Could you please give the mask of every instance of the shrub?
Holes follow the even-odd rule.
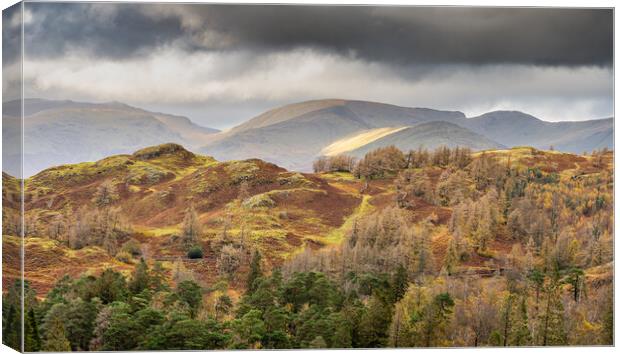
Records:
[[[276,203],[266,194],[258,194],[247,199],[243,201],[242,206],[249,209],[262,208],[271,208],[276,206]]]
[[[124,243],[121,248],[121,252],[126,252],[130,254],[132,256],[137,256],[142,254],[141,250],[141,246],[140,242],[135,239],[132,238]]]
[[[125,251],[121,251],[116,254],[116,258],[117,260],[127,264],[131,264],[132,260],[132,255],[129,253]]]
[[[198,259],[203,258],[203,251],[201,247],[199,246],[192,246],[187,253],[188,258],[191,259]]]

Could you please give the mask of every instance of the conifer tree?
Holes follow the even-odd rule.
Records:
[[[514,346],[526,346],[531,344],[531,333],[529,327],[528,315],[527,308],[526,297],[524,296],[517,307],[514,316],[513,314],[514,321],[509,339],[509,345]]]
[[[545,302],[543,311],[539,314],[539,344],[543,346],[554,345],[565,345],[567,342],[567,338],[564,327],[564,309],[559,288],[560,283],[555,274],[544,288],[545,296]]]
[[[27,313],[25,321],[25,326],[24,330],[25,334],[24,339],[24,350],[29,352],[33,352],[40,351],[42,343],[40,337],[38,325],[34,311],[31,307]]]
[[[249,294],[255,291],[258,285],[256,281],[258,278],[262,277],[261,262],[262,257],[259,251],[255,250],[250,266],[250,271],[246,283],[246,287]]]
[[[149,274],[149,269],[147,264],[143,258],[141,258],[132,275],[131,281],[128,284],[128,289],[134,294],[139,294],[144,290],[149,288],[151,281]]]
[[[43,351],[60,352],[67,351],[71,351],[71,346],[69,341],[66,336],[65,329],[61,319],[58,317],[54,317],[50,319],[50,323],[46,324],[47,329],[46,331],[45,340],[42,347]]]

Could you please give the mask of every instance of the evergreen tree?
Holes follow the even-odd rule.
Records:
[[[33,352],[40,351],[42,343],[41,340],[37,320],[33,309],[31,307],[27,313],[25,321],[25,326],[24,330],[25,334],[24,341],[24,350],[29,352]]]
[[[563,345],[567,344],[567,338],[564,327],[564,310],[559,288],[559,282],[556,274],[544,288],[545,298],[544,310],[540,313],[539,320],[539,344],[543,346],[554,345]]]
[[[440,293],[434,297],[432,302],[424,309],[422,316],[422,326],[424,342],[424,346],[429,347],[438,345],[437,340],[445,338],[446,327],[450,320],[449,316],[452,314],[452,310],[454,306],[454,301],[449,293]]]
[[[190,315],[192,318],[195,317],[202,304],[202,289],[197,283],[192,281],[187,280],[182,282],[178,285],[176,290],[176,294],[180,300],[186,303],[189,307],[190,311]]]
[[[509,339],[509,345],[514,346],[526,346],[531,344],[531,333],[529,327],[528,314],[526,301],[526,297],[522,297],[516,312],[513,317],[514,317],[514,321]]]
[[[246,285],[247,293],[251,293],[256,290],[258,285],[256,281],[258,278],[262,277],[261,262],[262,257],[259,251],[255,249],[251,262],[250,267],[250,271],[247,278]]]
[[[11,303],[8,306],[8,312],[5,308],[3,311],[3,334],[2,338],[4,344],[16,350],[21,351],[21,325],[20,316],[15,305]],[[3,302],[6,303],[6,300]]]
[[[575,302],[579,301],[581,293],[583,292],[584,278],[584,272],[581,268],[573,267],[568,271],[568,275],[565,277],[564,282],[571,285],[571,291]]]
[[[392,302],[396,302],[400,300],[405,294],[407,290],[408,284],[408,276],[406,268],[401,264],[399,264],[397,270],[393,276],[392,283],[392,291],[393,297]]]
[[[152,282],[150,278],[148,266],[143,258],[141,258],[139,264],[136,266],[132,275],[132,278],[128,285],[128,289],[134,294],[138,294],[145,290],[149,288]]]
[[[54,317],[50,319],[49,323],[46,323],[46,329],[45,340],[41,349],[45,351],[56,352],[71,351],[71,345],[65,334],[65,328],[63,324],[62,319],[58,317]]]
[[[501,317],[501,345],[506,346],[508,345],[509,336],[511,332],[512,328],[511,329],[513,310],[513,303],[515,299],[515,294],[509,293],[505,298],[501,310],[500,319]]]

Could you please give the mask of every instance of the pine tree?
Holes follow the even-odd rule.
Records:
[[[148,266],[143,258],[141,258],[139,263],[136,267],[132,275],[132,278],[128,285],[128,289],[134,294],[139,294],[144,290],[149,288],[151,281],[149,274]]]
[[[27,313],[25,321],[25,326],[24,330],[25,334],[24,341],[25,351],[29,352],[33,352],[40,351],[42,345],[37,322],[34,311],[31,307]]]
[[[584,271],[577,267],[573,267],[569,270],[564,282],[570,284],[571,288],[572,296],[575,302],[579,301],[581,293],[583,292],[584,278]]]
[[[250,294],[255,291],[258,285],[256,281],[258,278],[262,277],[261,262],[262,257],[259,251],[255,250],[250,266],[250,271],[246,283],[247,292]]]
[[[21,350],[21,325],[20,316],[15,305],[11,303],[8,308],[8,311],[4,310],[5,314],[3,313],[4,320],[3,327],[3,332],[2,339],[4,344],[16,350]],[[4,299],[5,304],[6,303],[7,299]]]
[[[400,263],[393,277],[392,282],[392,286],[393,302],[397,302],[403,297],[407,290],[408,284],[408,276],[406,268]]]
[[[544,288],[545,296],[545,305],[544,309],[540,314],[539,319],[540,323],[539,328],[539,341],[541,346],[556,345],[563,345],[567,344],[567,338],[564,327],[564,310],[560,292],[559,289],[559,281],[555,275]]]
[[[52,317],[50,323],[46,325],[47,328],[44,342],[42,348],[44,351],[59,352],[67,351],[71,351],[71,346],[69,341],[66,336],[65,332],[65,328],[63,324],[61,319],[57,317]]]
[[[514,346],[526,346],[531,344],[531,333],[529,327],[526,298],[524,295],[521,300],[516,312],[513,316],[514,320],[511,333],[509,339],[509,345]]]
[[[502,335],[502,345],[507,346],[512,329],[512,325],[513,305],[515,298],[515,294],[509,293],[505,298],[501,310],[500,318],[502,327],[501,329]]]

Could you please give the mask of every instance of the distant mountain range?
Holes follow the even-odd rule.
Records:
[[[273,109],[226,131],[220,131],[195,124],[185,117],[148,111],[116,102],[100,104],[36,99],[27,99],[25,103],[25,121],[24,144],[25,161],[24,172],[27,177],[48,167],[62,164],[96,160],[110,155],[128,153],[144,147],[169,142],[175,142],[197,152],[208,154],[219,160],[234,160],[252,158],[260,158],[291,170],[309,171],[315,158],[323,155],[346,154],[361,157],[367,152],[378,147],[394,145],[403,150],[415,149],[421,146],[431,148],[442,145],[471,147],[474,151],[517,146],[529,146],[547,150],[551,145],[557,150],[578,153],[613,146],[613,118],[575,122],[547,122],[519,111],[495,111],[468,119],[462,112],[403,107],[374,102],[332,99],[301,102]],[[18,150],[7,150],[6,145],[19,146],[19,100],[3,103],[3,127],[5,172],[15,174],[8,169],[19,156]]]
[[[575,122],[547,122],[521,112],[511,111],[496,111],[469,119],[461,112],[436,110],[424,108],[410,108],[372,102],[330,99],[304,102],[280,107],[260,115],[228,131],[216,134],[200,151],[220,159],[242,159],[254,157],[273,162],[289,169],[308,171],[315,158],[322,155],[347,154],[360,157],[370,150],[383,146],[394,145],[403,150],[415,149],[421,147],[434,148],[441,145],[470,147],[475,150],[482,150],[525,145],[547,150],[552,146],[558,150],[576,153],[613,146],[613,118]]]
[[[170,142],[175,142],[191,148],[196,148],[206,143],[211,135],[219,131],[198,126],[185,117],[147,111],[124,104],[115,102],[98,104],[69,101],[54,101],[39,99],[25,99],[24,104],[24,175],[29,176],[48,167],[85,161],[95,161],[111,155],[127,153],[149,146]],[[3,138],[5,150],[3,154],[4,166],[2,170],[16,176],[19,158],[20,132],[19,115],[21,105],[20,101],[3,102]]]

